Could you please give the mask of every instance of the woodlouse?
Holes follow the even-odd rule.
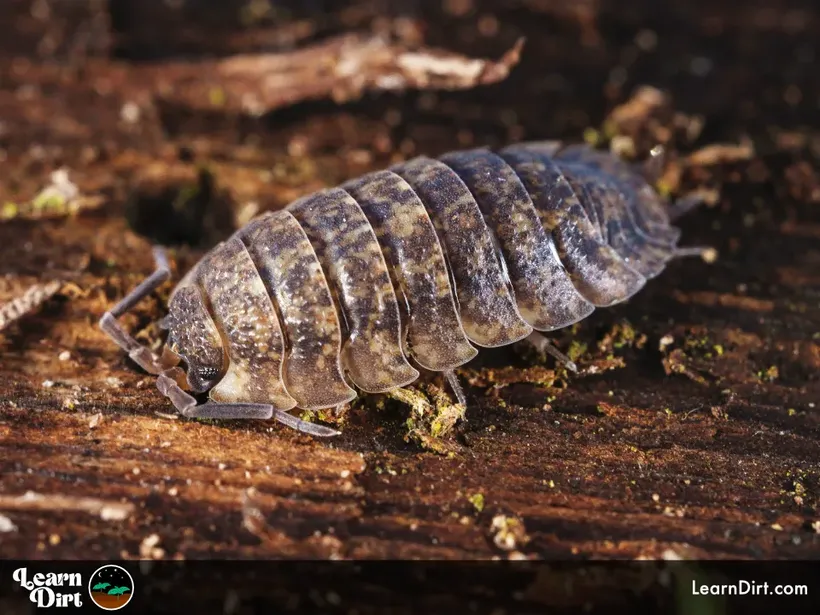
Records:
[[[417,367],[446,373],[460,401],[465,399],[452,370],[474,358],[478,347],[497,347],[528,338],[574,369],[574,365],[535,331],[550,331],[571,325],[598,308],[627,300],[677,256],[701,253],[701,248],[677,248],[680,232],[670,221],[698,203],[694,198],[667,204],[650,185],[662,166],[663,149],[659,148],[640,166],[586,146],[534,141],[494,151],[484,149],[450,152],[435,159],[420,157],[299,199],[283,210],[263,214],[206,254],[173,290],[162,326],[170,332],[160,357],[137,343],[116,320],[171,275],[163,250],[155,249],[157,270],[101,319],[100,325],[141,367],[158,376],[157,387],[185,417],[236,418],[271,418],[313,435],[336,435],[338,431],[295,418],[288,410],[330,408],[350,401],[361,391],[378,394],[411,383],[420,376]],[[207,392],[210,400],[199,405],[193,395]]]

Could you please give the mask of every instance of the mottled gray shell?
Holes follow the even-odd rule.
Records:
[[[581,145],[563,146],[548,142],[515,145],[496,152],[485,149],[452,152],[435,159],[420,157],[298,200],[282,211],[264,214],[208,253],[176,288],[169,303],[169,345],[188,363],[188,386],[218,401],[268,403],[280,410],[328,408],[353,400],[357,390],[376,393],[407,385],[420,376],[416,367],[445,372],[472,360],[478,348],[502,346],[524,338],[534,330],[549,331],[572,325],[598,308],[626,301],[662,270],[675,253],[679,231],[671,225],[665,204],[636,169],[612,156]]]

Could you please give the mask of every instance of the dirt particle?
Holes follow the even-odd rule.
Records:
[[[657,34],[653,30],[645,29],[641,29],[637,34],[635,38],[635,43],[641,51],[648,52],[652,51],[656,48],[658,40]]]
[[[12,521],[10,518],[4,515],[0,515],[0,533],[9,533],[15,532],[19,529]]]
[[[526,545],[529,541],[523,522],[519,519],[511,516],[501,515],[497,515],[492,519],[491,526],[491,532],[493,532],[493,542],[499,548],[506,551],[511,551],[515,550],[520,546]]]
[[[162,540],[158,534],[151,534],[143,539],[139,547],[139,554],[142,559],[162,559],[166,552],[158,546]]]

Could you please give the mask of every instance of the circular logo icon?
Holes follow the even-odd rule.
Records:
[[[101,567],[94,572],[90,579],[88,589],[92,602],[102,609],[110,611],[119,610],[128,604],[133,596],[134,583],[129,571],[118,565],[110,564]]]

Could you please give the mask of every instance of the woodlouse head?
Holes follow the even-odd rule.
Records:
[[[220,334],[208,311],[200,290],[194,285],[178,287],[169,303],[169,313],[162,324],[170,331],[167,343],[171,350],[180,356],[187,365],[187,381],[191,391],[201,393],[211,389],[223,376],[225,369],[225,355]]]

